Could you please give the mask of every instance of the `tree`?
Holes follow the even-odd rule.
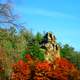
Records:
[[[41,33],[37,32],[36,36],[35,34],[35,39],[38,43],[41,42],[41,41],[43,37],[43,35]]]
[[[61,48],[61,56],[68,59],[69,60],[73,63],[79,68],[80,68],[80,64],[79,66],[80,62],[80,52],[73,50],[75,49],[67,44],[66,44],[62,47]]]
[[[74,54],[74,48],[69,46],[68,44],[65,44],[61,50],[61,53],[63,57],[69,58],[72,54],[73,52]]]
[[[18,15],[15,15],[13,11],[11,0],[7,0],[7,3],[0,3],[0,24],[7,24],[17,27],[17,26],[20,27],[21,25],[22,24],[17,24],[17,21]]]

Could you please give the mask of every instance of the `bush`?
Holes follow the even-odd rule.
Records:
[[[11,80],[26,80],[30,79],[31,70],[30,69],[29,65],[22,60],[20,60],[15,64],[13,66],[13,72],[11,76]]]
[[[42,61],[36,59],[34,60],[30,54],[26,54],[25,57],[25,59],[26,57],[28,61],[24,62],[23,60],[19,60],[16,64],[13,65],[13,72],[11,78],[11,80],[79,80],[79,72],[78,71],[73,64],[72,64],[67,60],[63,58],[59,59],[56,59],[53,63],[49,63],[49,62],[44,60]]]

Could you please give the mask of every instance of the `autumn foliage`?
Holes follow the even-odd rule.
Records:
[[[30,77],[30,73],[31,75],[30,71],[31,72],[28,64],[21,60],[19,61],[15,64],[14,63],[13,67],[12,80],[28,80]]]
[[[63,58],[59,59],[56,59],[54,62],[50,63],[49,62],[44,60],[44,61],[37,60],[39,61],[36,60],[36,61],[31,58],[31,55],[27,54],[26,53],[25,58],[29,61],[26,62],[22,60],[20,60],[15,64],[13,66],[13,71],[11,76],[11,80],[79,80],[80,79],[79,76],[79,71],[77,71],[77,70],[73,64],[72,64],[67,60]]]

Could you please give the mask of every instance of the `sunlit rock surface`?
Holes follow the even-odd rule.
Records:
[[[44,37],[41,43],[41,47],[45,50],[45,60],[52,62],[57,58],[60,58],[60,48],[56,41],[56,37],[53,35],[51,34],[53,33],[47,32],[44,36]]]

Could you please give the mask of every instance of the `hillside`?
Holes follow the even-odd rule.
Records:
[[[79,62],[80,58],[80,53],[76,51],[74,51],[74,49],[68,45],[65,44],[63,48],[60,44],[59,45],[56,41],[56,37],[50,33],[42,34],[38,33],[35,35],[32,34],[29,30],[23,29],[21,29],[18,33],[14,27],[9,28],[11,29],[5,29],[1,28],[0,31],[0,80],[33,80],[66,80],[79,80],[80,78],[79,68],[80,68]]]

